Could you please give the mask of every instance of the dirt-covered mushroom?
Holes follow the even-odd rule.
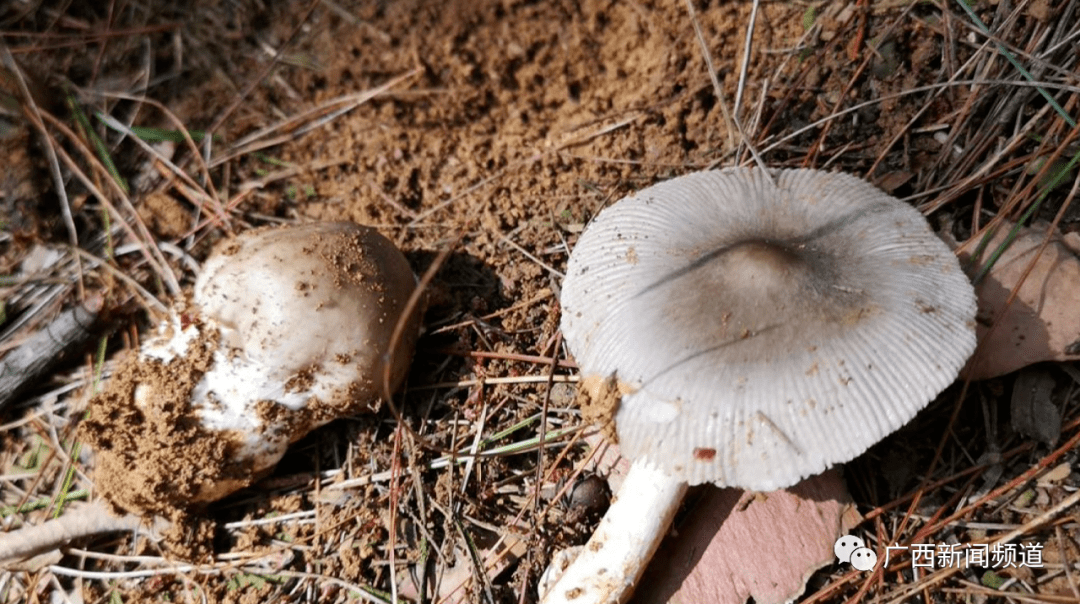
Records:
[[[278,462],[289,444],[330,420],[373,409],[383,392],[384,373],[389,363],[390,387],[395,389],[405,376],[418,332],[419,313],[413,312],[391,352],[392,334],[417,283],[406,260],[392,243],[372,229],[349,223],[317,223],[249,231],[219,246],[205,264],[195,286],[191,302],[180,306],[92,401],[82,431],[97,453],[96,484],[119,507],[138,513],[155,513],[215,500],[254,481]]]
[[[613,415],[622,454],[634,461],[616,500],[580,555],[546,595],[543,602],[617,602],[628,597],[669,522],[688,484],[713,483],[756,490],[776,490],[853,458],[908,421],[954,379],[975,346],[973,290],[955,258],[918,211],[855,177],[808,170],[727,169],[686,175],[643,190],[604,210],[586,229],[572,253],[562,291],[562,331],[586,382],[606,382],[618,399]]]

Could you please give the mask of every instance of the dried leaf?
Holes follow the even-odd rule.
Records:
[[[875,180],[875,184],[887,193],[892,194],[897,189],[910,181],[914,177],[913,173],[905,171],[894,171],[886,174]]]
[[[1038,479],[1037,484],[1042,487],[1051,486],[1064,480],[1070,476],[1072,472],[1072,468],[1070,463],[1066,461],[1060,464],[1044,474]]]
[[[839,471],[831,470],[784,490],[768,493],[748,493],[739,489],[704,487],[688,518],[676,530],[678,535],[664,542],[650,564],[632,601],[636,604],[686,604],[708,602],[712,604],[742,604],[751,598],[758,604],[773,604],[791,601],[804,591],[806,582],[815,571],[835,561],[834,546],[836,540],[858,522]]]
[[[1014,384],[1011,400],[1011,424],[1014,430],[1021,434],[1032,437],[1050,446],[1056,444],[1061,432],[1061,412],[1050,398],[1056,382],[1046,369],[1031,367],[1023,370],[1018,374]]]
[[[707,486],[693,490],[693,506],[654,556],[631,601],[635,604],[681,603],[742,604],[751,596],[757,604],[787,602],[801,594],[809,577],[818,569],[835,561],[834,546],[836,540],[860,521],[859,515],[852,505],[839,471],[831,470],[784,490],[768,493],[751,493],[738,489]],[[617,447],[594,435],[585,439],[595,447],[604,447],[593,459],[592,469],[608,479],[615,493],[629,464],[619,456]]]
[[[979,300],[978,328],[979,346],[965,372],[973,380],[986,379],[1006,374],[1040,361],[1080,359],[1080,274],[1080,259],[1062,243],[1062,238],[1056,233],[1036,261],[1033,268],[1021,285],[1017,297],[1007,309],[1006,304],[1011,291],[1018,285],[1032,259],[1036,257],[1048,228],[1044,225],[1031,228],[1022,228],[1013,244],[1005,251],[976,289]],[[1013,225],[1003,222],[980,258],[978,265],[982,265],[1002,242]],[[967,262],[978,241],[970,241],[965,246],[968,252],[960,257]]]

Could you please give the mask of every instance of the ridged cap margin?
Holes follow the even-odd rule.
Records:
[[[615,376],[633,391],[623,397],[615,418],[622,454],[632,459],[645,456],[691,484],[707,482],[765,491],[785,487],[838,463],[849,461],[904,424],[953,381],[975,347],[975,294],[955,257],[917,210],[853,176],[810,170],[780,170],[770,176],[755,168],[732,168],[686,175],[639,191],[601,212],[582,234],[570,258],[562,290],[562,332],[584,375]]]

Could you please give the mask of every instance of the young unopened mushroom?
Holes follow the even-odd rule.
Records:
[[[289,227],[249,231],[219,246],[207,261],[196,283],[191,303],[176,310],[140,350],[139,356],[126,363],[92,401],[82,431],[97,453],[96,485],[117,506],[136,513],[157,513],[215,500],[253,482],[277,463],[288,445],[328,421],[374,408],[383,393],[385,372],[389,363],[390,389],[397,388],[406,374],[418,332],[419,312],[413,312],[391,354],[391,338],[417,282],[406,260],[393,244],[374,230],[349,223],[316,223]]]
[[[762,491],[779,489],[853,458],[908,421],[954,379],[975,346],[973,290],[955,258],[918,211],[855,177],[809,170],[728,169],[688,175],[642,190],[603,211],[586,229],[572,253],[562,291],[562,331],[587,383],[609,382],[609,393],[621,396],[613,415],[622,455],[634,461],[616,500],[586,546],[542,599],[545,604],[621,602],[628,598],[679,504],[687,485],[710,483]]]

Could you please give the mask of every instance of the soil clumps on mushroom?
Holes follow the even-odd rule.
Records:
[[[224,244],[205,264],[192,300],[179,306],[92,400],[81,432],[97,454],[96,482],[109,501],[126,512],[174,518],[192,508],[218,499],[253,482],[273,468],[287,446],[314,428],[336,418],[376,409],[384,384],[394,390],[404,377],[418,332],[419,315],[414,308],[391,352],[391,339],[416,283],[408,264],[392,244],[372,229],[347,223],[318,223],[284,228],[250,231]]]

